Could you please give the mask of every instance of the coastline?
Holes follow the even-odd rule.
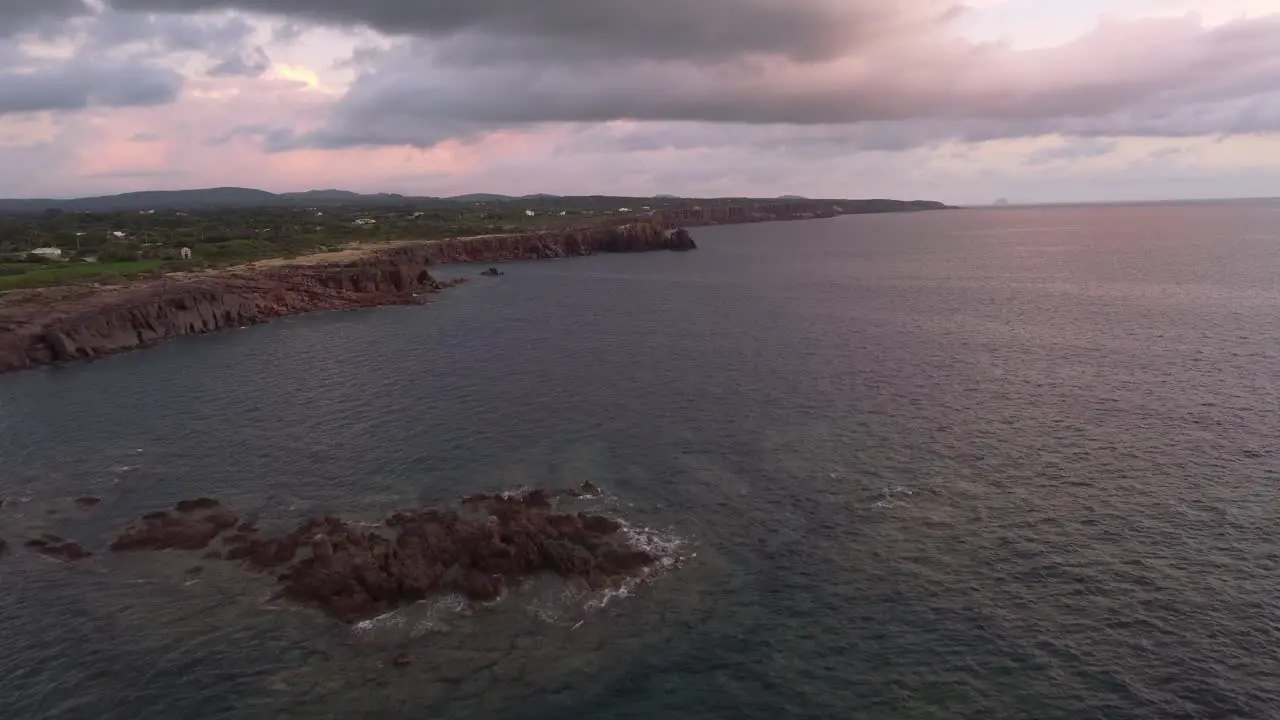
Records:
[[[611,253],[696,249],[694,241],[684,229],[665,230],[652,222],[615,226],[371,245],[291,259],[266,260],[218,271],[174,274],[112,286],[65,286],[11,292],[0,296],[0,373],[98,358],[155,345],[180,336],[210,333],[310,312],[422,303],[430,296],[456,283],[441,283],[427,271],[431,265],[541,259]]]

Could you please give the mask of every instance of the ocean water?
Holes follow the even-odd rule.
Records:
[[[90,364],[0,377],[0,532],[11,548],[0,564],[0,717],[11,718],[996,718],[1280,718],[1280,203],[984,209],[696,229],[699,251],[520,263],[441,295],[432,305],[313,315],[171,344]],[[372,520],[396,508],[449,503],[471,492],[576,485],[589,479],[606,493],[583,507],[618,517],[667,560],[652,576],[612,593],[587,593],[549,578],[535,581],[488,607],[444,597],[353,628],[269,601],[272,580],[181,552],[119,557],[100,551],[127,521],[180,499],[207,494],[268,525],[322,512]],[[21,548],[25,538],[55,531],[99,552],[92,560],[65,566]],[[70,499],[100,495],[100,508],[79,511]],[[411,651],[414,665],[393,669],[391,657]],[[475,274],[478,268],[447,267],[442,275]]]

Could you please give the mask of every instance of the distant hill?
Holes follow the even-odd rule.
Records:
[[[404,196],[392,193],[381,193],[373,195],[364,195],[350,191],[329,189],[327,190],[314,190],[302,192],[286,193],[279,195],[278,197],[314,203],[353,202],[364,202],[371,198],[379,198],[387,200],[405,200]]]
[[[151,210],[164,212],[262,208],[352,207],[359,208],[446,208],[465,203],[538,203],[546,205],[572,204],[593,211],[611,210],[621,207],[644,207],[648,198],[603,195],[569,197],[546,194],[536,194],[519,197],[498,194],[478,193],[445,198],[408,196],[392,193],[365,194],[335,189],[322,189],[279,194],[251,188],[222,187],[192,190],[134,192],[117,195],[69,199],[0,199],[0,214],[38,213],[49,211],[78,212],[138,212]],[[886,212],[943,207],[940,203],[881,200],[806,200],[815,203],[832,203],[842,208],[842,212]],[[654,199],[687,201],[691,199],[664,194]],[[792,200],[804,200],[796,196],[783,196]],[[734,202],[751,201],[747,198],[736,198]]]
[[[426,204],[448,203],[435,197],[410,197],[392,193],[365,194],[333,189],[278,194],[256,189],[231,187],[192,190],[135,192],[116,195],[69,199],[0,199],[0,213],[21,213],[54,210],[70,212],[97,212],[170,211],[253,208],[260,207],[300,207],[345,205],[371,207],[383,205]]]
[[[502,202],[517,199],[511,196],[497,194],[479,193],[469,194],[449,197],[444,199],[456,202]]]
[[[39,212],[47,210],[56,210],[90,212],[107,212],[190,209],[220,207],[248,207],[280,204],[281,197],[265,191],[244,188],[224,187],[199,190],[179,191],[146,191],[107,196],[59,200],[47,199],[13,200],[0,200],[0,212]]]
[[[783,200],[807,200],[810,199],[803,196],[793,195],[781,195],[776,199]]]

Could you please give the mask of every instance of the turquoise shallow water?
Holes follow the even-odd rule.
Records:
[[[450,502],[470,492],[597,482],[607,493],[590,507],[623,519],[673,564],[622,595],[580,594],[553,581],[533,583],[495,606],[474,608],[447,598],[355,629],[267,602],[270,581],[211,563],[194,583],[184,574],[196,557],[100,557],[70,568],[15,547],[0,563],[0,716],[18,718],[539,717],[1272,718],[1280,704],[1277,410],[1280,398],[1280,205],[1258,203],[1133,207],[1010,208],[697,229],[698,251],[512,264],[503,278],[479,278],[425,306],[305,316],[86,364],[0,378],[0,535],[11,543],[52,530],[99,550],[128,519],[188,496],[211,495],[267,524],[325,511],[370,520],[399,507]],[[101,495],[101,508],[80,512],[69,498]],[[406,670],[385,666],[402,649],[416,657]]]

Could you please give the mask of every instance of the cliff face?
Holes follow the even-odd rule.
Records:
[[[652,250],[686,250],[696,247],[686,232],[664,233],[652,224],[563,232],[461,239],[388,248],[345,262],[285,265],[148,281],[116,289],[98,289],[91,292],[58,290],[6,297],[0,303],[0,373],[46,364],[98,357],[155,344],[181,335],[199,334],[265,322],[280,317],[314,311],[415,303],[444,287],[426,271],[430,264],[563,257],[606,252],[632,252]]]
[[[600,253],[638,252],[658,250],[672,250],[679,251],[695,249],[696,245],[685,229],[665,233],[656,224],[643,223],[618,227],[585,229],[557,232],[494,236],[460,239],[424,245],[427,260],[432,264],[553,258],[579,256]]]

